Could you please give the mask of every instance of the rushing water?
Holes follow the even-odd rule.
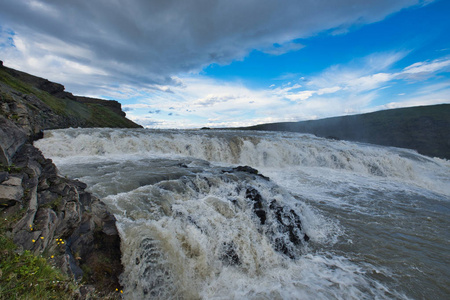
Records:
[[[450,299],[450,163],[444,160],[428,158],[409,150],[374,146],[341,141],[328,140],[300,134],[227,131],[171,131],[108,129],[66,129],[46,132],[45,138],[35,143],[47,157],[52,158],[62,174],[86,182],[91,192],[102,198],[116,215],[122,242],[122,260],[125,270],[121,277],[126,299]],[[238,165],[248,165],[264,176],[233,170]]]

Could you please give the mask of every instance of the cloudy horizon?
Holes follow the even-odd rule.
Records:
[[[4,0],[0,10],[0,58],[7,66],[63,84],[69,92],[79,95],[118,100],[131,120],[149,128],[183,128],[245,126],[271,122],[298,121],[369,112],[383,109],[444,103],[450,103],[450,37],[449,2],[442,0],[408,0],[282,1],[240,1],[172,0],[160,1],[12,0]]]

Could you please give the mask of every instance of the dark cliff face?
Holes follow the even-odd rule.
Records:
[[[115,217],[109,212],[105,204],[89,193],[85,191],[86,185],[78,181],[66,179],[58,175],[58,170],[51,160],[44,158],[40,151],[30,144],[25,142],[12,157],[12,166],[2,173],[0,185],[0,206],[3,219],[15,215],[18,221],[11,224],[9,232],[15,243],[24,250],[29,250],[35,254],[50,258],[52,264],[68,274],[79,280],[83,279],[84,284],[91,284],[97,287],[98,294],[111,292],[120,287],[118,277],[122,272],[120,245],[120,238],[117,230]]]
[[[14,216],[14,221],[9,225],[7,233],[22,250],[29,250],[38,255],[49,257],[54,265],[70,275],[96,288],[96,294],[100,296],[120,288],[118,278],[122,271],[120,245],[120,238],[117,230],[115,217],[109,212],[105,204],[86,191],[86,184],[61,177],[52,161],[43,157],[40,151],[32,145],[32,141],[40,137],[44,129],[75,127],[142,127],[125,118],[119,102],[77,97],[64,91],[64,86],[24,73],[0,66],[0,212],[3,218]]]
[[[0,96],[1,102],[0,113],[17,124],[34,133],[35,134],[42,130],[59,128],[78,127],[102,127],[125,128],[140,128],[143,127],[126,118],[119,102],[106,100],[75,96],[65,90],[63,85],[51,82],[46,79],[33,76],[29,74],[5,67],[0,67]]]

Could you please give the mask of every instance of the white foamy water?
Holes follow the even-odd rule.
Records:
[[[125,270],[121,278],[126,299],[424,299],[447,299],[450,295],[450,237],[449,230],[450,200],[450,165],[448,161],[421,156],[411,150],[373,146],[288,133],[265,133],[230,131],[189,131],[106,129],[66,129],[46,132],[45,138],[36,142],[46,157],[52,158],[62,174],[87,182],[90,191],[102,198],[116,215],[122,242],[122,260]],[[231,170],[238,165],[246,165],[257,169],[263,176]]]

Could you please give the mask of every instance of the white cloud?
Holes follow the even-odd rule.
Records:
[[[112,82],[123,84],[142,84],[177,85],[172,77],[182,73],[196,72],[213,63],[226,64],[243,58],[254,49],[275,55],[299,50],[304,46],[296,43],[295,39],[308,37],[322,31],[354,23],[364,24],[378,21],[401,9],[422,3],[422,0],[372,0],[368,1],[354,0],[333,1],[321,0],[310,2],[291,0],[281,3],[271,0],[250,1],[232,0],[202,1],[190,0],[169,0],[161,1],[131,0],[124,2],[102,0],[90,1],[67,0],[63,1],[28,0],[3,1],[0,13],[0,25],[17,33],[15,38],[16,48],[5,52],[2,58],[6,64],[36,74],[37,60],[50,80],[62,80],[68,87],[71,82],[78,82],[73,92],[80,93],[82,84],[89,85]],[[84,77],[77,73],[70,77],[69,71],[80,71]],[[58,66],[67,66],[71,69],[61,72],[64,68]]]
[[[327,94],[332,93],[334,93],[342,89],[342,88],[338,86],[334,86],[334,87],[323,88],[318,90],[317,93],[319,95]]]
[[[415,63],[403,69],[398,75],[399,77],[411,79],[416,80],[424,79],[436,73],[443,72],[450,72],[450,58],[446,57],[441,58],[428,62],[429,61]]]
[[[180,85],[171,88],[172,93],[166,93],[159,89],[148,89],[140,95],[141,103],[124,105],[124,107],[134,109],[126,114],[130,117],[145,126],[164,128],[197,128],[205,126],[214,127],[247,126],[260,123],[307,120],[342,115],[368,112],[380,109],[417,105],[436,104],[450,101],[450,82],[446,81],[441,83],[419,87],[403,92],[394,92],[391,96],[391,103],[387,105],[373,105],[381,96],[384,89],[401,84],[403,71],[390,71],[389,67],[382,69],[372,67],[369,63],[359,65],[352,62],[347,65],[336,65],[309,79],[308,84],[304,85],[304,79],[297,77],[297,81],[290,81],[276,88],[270,87],[266,89],[252,89],[239,82],[227,82],[215,80],[198,75],[176,78]],[[392,61],[387,66],[391,65],[396,61],[391,59],[393,54],[388,53],[384,56]],[[402,83],[411,89],[411,79]],[[170,111],[175,113],[170,119],[165,118]],[[363,58],[358,61],[369,62],[368,58]],[[424,65],[422,61],[414,66]],[[148,113],[157,110],[162,113]],[[381,53],[376,56],[382,57]]]

